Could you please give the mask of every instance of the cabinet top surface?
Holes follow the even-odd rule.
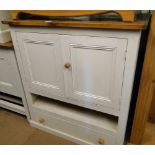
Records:
[[[11,40],[10,42],[2,43],[0,43],[0,47],[5,48],[13,48],[13,44]]]
[[[43,20],[14,20],[10,21],[4,21],[1,23],[5,24],[9,24],[11,26],[36,27],[63,27],[86,28],[103,29],[110,29],[127,30],[142,30],[147,28],[148,22],[145,20],[137,21],[133,22],[129,22],[113,21],[61,21]]]

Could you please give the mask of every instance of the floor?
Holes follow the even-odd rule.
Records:
[[[0,108],[0,145],[19,145],[23,144],[28,145],[75,145],[75,143],[69,141],[51,134],[49,134],[40,130],[37,129],[30,126],[25,117],[16,113],[5,110]],[[142,144],[155,144],[155,124],[151,123],[147,123],[144,136],[143,139]]]
[[[0,145],[5,145],[3,144],[10,145],[18,145],[22,144],[29,145],[55,145],[72,145],[76,143],[74,143],[64,139],[47,133],[32,127],[29,124],[24,116],[11,112],[0,108]]]

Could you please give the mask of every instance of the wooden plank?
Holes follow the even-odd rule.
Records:
[[[146,29],[148,23],[145,21],[139,21],[130,23],[128,22],[124,22],[106,21],[54,21],[36,20],[14,20],[12,21],[5,21],[1,22],[4,24],[8,24],[12,26],[27,26],[44,27],[67,27],[84,28],[88,28],[105,29],[118,29],[133,30],[137,30]]]
[[[151,103],[151,107],[149,113],[149,120],[147,120],[153,123],[155,123],[155,90],[153,96]]]
[[[10,42],[2,43],[0,43],[0,47],[7,48],[13,48],[13,44],[11,40]]]
[[[146,121],[147,123],[148,115],[151,103],[155,88],[155,69],[154,71],[155,65],[155,11],[153,11],[149,35],[147,46],[145,56],[142,73],[139,90],[136,107],[133,125],[131,135],[130,142],[136,144],[140,144],[142,140],[144,132]]]
[[[14,19],[18,19],[18,14],[22,12],[25,13],[34,14],[32,15],[48,16],[58,16],[65,17],[82,16],[95,15],[97,14],[113,12],[119,15],[122,19],[122,21],[132,22],[134,21],[135,13],[133,10],[15,10],[11,11],[12,18]]]

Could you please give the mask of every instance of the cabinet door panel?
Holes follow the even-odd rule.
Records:
[[[85,106],[90,102],[95,104],[99,104],[105,106],[117,109],[119,108],[119,103],[121,95],[125,59],[126,47],[127,42],[125,39],[109,38],[94,37],[80,36],[64,36],[62,41],[64,44],[63,48],[64,58],[64,63],[68,61],[71,65],[70,69],[65,69],[65,79],[67,87],[67,92],[68,92],[67,96],[75,99],[84,101]]]
[[[14,53],[14,51],[13,50],[1,49],[0,50],[0,91],[6,93],[17,96],[21,97],[19,96],[21,96],[20,92],[20,88],[21,86],[19,74]]]
[[[37,92],[39,91],[42,94],[46,93],[50,95],[50,94],[55,95],[62,95],[64,94],[63,77],[63,73],[62,68],[63,70],[62,61],[62,57],[59,50],[60,46],[59,43],[59,39],[57,35],[41,34],[29,33],[27,34],[20,34],[20,42],[22,59],[24,63],[24,68],[29,87],[32,91]]]

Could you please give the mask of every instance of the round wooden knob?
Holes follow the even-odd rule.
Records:
[[[104,144],[104,140],[101,138],[99,138],[98,143],[102,145]]]
[[[64,67],[68,69],[69,67],[70,69],[71,65],[68,61],[68,63],[66,63],[65,62]]]
[[[42,117],[40,120],[39,118],[39,123],[44,123],[45,121]]]

